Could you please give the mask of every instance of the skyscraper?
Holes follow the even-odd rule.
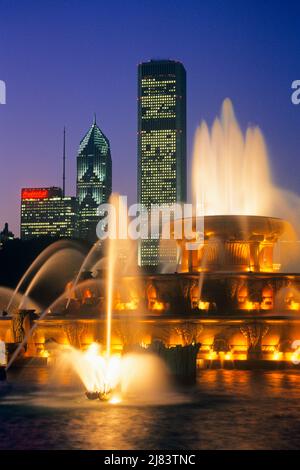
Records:
[[[112,164],[109,141],[97,125],[95,119],[91,127],[83,139],[81,140],[77,158],[77,196],[79,203],[79,237],[93,241],[96,239],[96,226],[99,220],[97,213],[98,206],[102,203],[106,203],[111,195],[112,187]]]
[[[149,209],[153,205],[168,205],[186,200],[186,73],[184,67],[180,62],[168,60],[152,60],[141,64],[138,68],[138,201]],[[162,261],[175,262],[176,252],[174,248],[164,254],[160,254],[158,241],[149,239],[141,241],[139,253],[139,265],[156,267]]]
[[[25,240],[44,236],[51,237],[62,237],[73,238],[77,237],[77,218],[78,206],[76,197],[64,197],[62,189],[57,187],[51,187],[47,188],[23,188],[21,194],[21,238]]]

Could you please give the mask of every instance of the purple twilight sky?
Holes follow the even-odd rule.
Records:
[[[76,154],[80,140],[88,129],[96,111],[98,124],[110,140],[113,162],[113,189],[129,196],[131,202],[136,198],[137,63],[154,58],[170,58],[182,61],[187,71],[187,96],[188,158],[190,162],[194,132],[200,121],[205,118],[211,123],[225,97],[231,97],[238,118],[243,128],[249,123],[258,124],[264,132],[271,157],[274,179],[284,187],[300,193],[300,106],[291,104],[291,82],[300,78],[300,1],[201,0],[197,2],[188,0],[136,0],[104,2],[100,0],[0,0],[0,79],[7,83],[7,104],[0,107],[0,227],[7,221],[15,233],[19,236],[20,187],[61,185],[61,161],[63,126],[67,126],[67,192],[75,195],[76,167]]]

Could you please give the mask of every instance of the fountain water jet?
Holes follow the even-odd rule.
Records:
[[[73,370],[80,379],[86,391],[87,398],[91,400],[99,399],[114,404],[119,403],[125,399],[136,402],[143,401],[151,402],[157,400],[159,396],[164,392],[169,392],[169,387],[167,377],[168,373],[165,365],[159,358],[149,354],[126,354],[122,356],[113,354],[108,358],[106,353],[102,353],[100,345],[93,342],[86,351],[82,351],[75,348],[69,347],[60,352],[55,368],[57,375],[63,374],[68,370]]]
[[[92,247],[84,259],[79,269],[76,277],[74,282],[72,286],[72,291],[75,291],[77,285],[84,271],[88,267],[91,262],[92,258],[95,254],[100,248],[101,244],[98,240]],[[67,301],[66,309],[67,308],[68,308],[70,304],[70,297]]]
[[[195,203],[204,208],[205,215],[272,215],[272,184],[265,141],[258,127],[248,128],[244,137],[235,117],[231,101],[227,99],[223,102],[221,117],[215,119],[210,133],[206,122],[202,123],[196,132],[193,159],[193,195]]]
[[[241,130],[235,116],[232,104],[229,99],[225,99],[222,107],[221,116],[216,118],[210,130],[204,120],[195,133],[192,173],[193,202],[204,209],[204,215],[264,216],[271,217],[282,217],[290,223],[294,229],[284,233],[284,238],[280,240],[284,250],[288,244],[288,250],[284,251],[282,270],[286,272],[296,270],[300,260],[300,245],[297,240],[300,235],[300,197],[297,195],[278,187],[273,183],[267,149],[262,133],[258,127],[248,127],[244,135]],[[241,230],[246,230],[248,221],[246,217],[240,217]]]
[[[194,189],[195,201],[205,208],[204,235],[204,244],[191,253],[186,247],[186,239],[176,240],[181,249],[181,268],[175,273],[127,275],[122,269],[118,252],[121,240],[106,240],[107,261],[105,274],[104,261],[92,260],[98,251],[94,247],[80,268],[80,272],[90,269],[92,278],[84,283],[75,283],[75,294],[87,285],[93,289],[99,282],[95,296],[99,302],[81,303],[78,298],[63,315],[52,315],[50,319],[43,322],[45,311],[37,322],[48,341],[56,327],[57,338],[83,349],[93,341],[99,341],[103,347],[101,363],[104,368],[104,382],[110,367],[109,360],[115,357],[115,350],[132,351],[131,345],[140,343],[146,347],[157,342],[163,345],[157,354],[167,358],[166,363],[170,365],[169,356],[180,364],[173,375],[177,377],[185,375],[195,380],[196,358],[198,352],[192,347],[206,340],[200,332],[196,342],[189,339],[189,345],[179,341],[173,330],[183,330],[183,323],[187,323],[190,330],[210,329],[212,337],[219,335],[225,346],[221,352],[228,351],[226,344],[243,345],[243,356],[252,348],[259,349],[262,338],[267,337],[266,318],[279,337],[285,335],[277,321],[283,311],[275,311],[277,293],[282,294],[281,304],[292,306],[291,310],[286,316],[282,328],[286,323],[297,324],[300,301],[295,290],[292,298],[286,288],[289,282],[296,291],[300,289],[299,269],[287,274],[280,272],[273,258],[273,249],[291,228],[288,223],[276,217],[284,213],[291,221],[289,209],[298,207],[298,196],[286,197],[287,192],[276,188],[272,183],[265,144],[259,129],[250,129],[243,135],[234,116],[230,101],[225,101],[221,119],[217,119],[210,134],[205,123],[197,132],[194,157]],[[62,338],[61,331],[70,325],[78,333],[82,325],[88,326],[92,324],[103,327],[103,335],[93,333],[84,341],[75,341],[71,333]],[[117,335],[115,331],[127,328],[126,336],[137,322],[148,332],[134,341],[125,341],[125,334]],[[198,357],[205,362],[207,353],[203,347]],[[53,303],[51,309],[57,309],[63,300],[62,296],[57,303]],[[240,360],[240,352],[235,353],[231,349],[231,356]],[[243,332],[247,332],[247,344],[243,343],[245,336]],[[106,282],[106,300],[103,293]],[[232,336],[234,343],[228,343]],[[136,281],[140,287],[136,289]]]
[[[6,307],[6,311],[9,312],[11,306],[15,299],[15,297],[21,289],[23,285],[26,285],[26,282],[30,282],[31,276],[35,276],[37,272],[52,256],[56,256],[58,252],[64,249],[69,248],[75,249],[80,253],[80,246],[76,242],[69,240],[60,240],[53,243],[40,253],[23,275],[17,285]]]
[[[45,261],[32,278],[23,296],[18,309],[28,308],[25,305],[28,296],[32,296],[32,292],[42,290],[43,284],[49,284],[48,280],[55,279],[55,287],[56,291],[61,292],[63,291],[67,282],[72,279],[79,266],[82,262],[83,254],[78,249],[72,248],[63,248],[57,252],[54,253]]]

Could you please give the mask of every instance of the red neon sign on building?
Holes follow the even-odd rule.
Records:
[[[38,188],[36,189],[22,189],[22,191],[21,195],[22,199],[43,199],[47,198],[49,194],[49,190],[47,189]]]

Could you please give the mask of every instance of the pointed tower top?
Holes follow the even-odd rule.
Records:
[[[93,123],[91,126],[89,130],[81,141],[80,144],[79,149],[79,153],[85,151],[86,147],[89,146],[94,151],[95,147],[100,148],[102,153],[102,151],[106,152],[109,147],[109,141],[102,131],[101,131],[96,122],[96,114],[94,114],[94,118]]]

